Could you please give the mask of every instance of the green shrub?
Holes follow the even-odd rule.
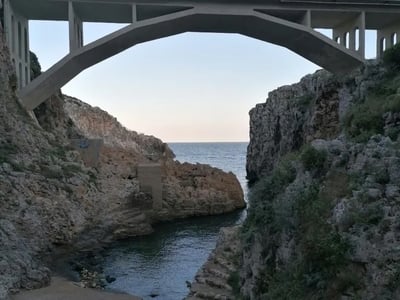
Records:
[[[257,283],[257,294],[263,294],[264,297],[261,299],[272,299],[276,300],[280,299],[284,300],[295,299],[307,299],[307,286],[304,275],[304,266],[293,263],[287,268],[274,273],[272,277],[268,277],[265,273],[262,277],[264,281],[260,279]]]
[[[69,165],[63,165],[62,168],[64,174],[67,178],[75,176],[78,173],[82,173],[83,171],[81,166],[79,165],[71,164],[67,164]]]
[[[390,137],[392,141],[396,141],[398,139],[400,131],[400,128],[389,128],[387,131],[387,136],[389,136]]]
[[[383,79],[377,86],[369,91],[367,97],[360,102],[355,104],[347,113],[344,119],[344,126],[346,134],[356,142],[367,142],[371,136],[378,134],[384,134],[384,120],[383,115],[387,112],[400,112],[400,96],[396,93],[400,85],[400,76]],[[391,137],[398,135],[393,131],[386,133],[392,135]]]
[[[293,157],[289,157],[282,160],[274,170],[271,176],[263,178],[250,189],[249,194],[249,213],[243,228],[245,234],[247,233],[247,238],[251,238],[253,226],[259,228],[265,225],[273,223],[274,218],[272,206],[272,200],[279,194],[283,192],[285,187],[293,181],[296,177],[296,170],[293,165]]]
[[[375,203],[371,204],[356,210],[352,210],[350,214],[351,220],[352,220],[352,224],[365,225],[378,225],[384,217],[384,212],[382,208],[379,204]]]
[[[261,236],[265,238],[267,242],[263,243],[265,255],[267,262],[256,283],[257,294],[262,296],[266,299],[302,299],[323,298],[329,288],[336,279],[338,273],[348,262],[347,256],[350,249],[349,243],[327,222],[336,198],[348,192],[348,187],[338,187],[338,174],[324,181],[325,187],[320,189],[320,180],[315,180],[313,184],[303,187],[299,186],[299,191],[291,194],[294,198],[290,202],[285,215],[280,213],[284,200],[280,195],[283,191],[283,184],[276,188],[268,186],[274,182],[290,184],[289,178],[293,181],[294,177],[281,175],[287,172],[278,171],[264,181],[263,187],[257,197],[258,201],[262,200],[264,205],[262,210],[258,205],[249,214],[249,221],[253,218],[264,221],[253,223],[252,230],[262,229]],[[293,258],[293,261],[286,265],[281,266],[277,270],[273,252],[274,253],[281,240],[278,236],[288,228],[281,224],[294,222],[298,225],[288,229],[293,232],[301,254]],[[308,149],[305,156],[305,160],[320,155],[312,150]],[[341,285],[346,288],[353,283],[349,282]],[[273,177],[286,178],[288,180],[277,180]]]
[[[382,184],[384,185],[389,183],[390,181],[390,175],[386,167],[375,172],[375,179],[377,183]]]
[[[25,165],[22,163],[14,161],[10,161],[11,166],[12,166],[14,171],[19,172],[21,172],[25,170]]]
[[[66,148],[57,144],[51,149],[50,154],[55,157],[60,159],[64,160],[66,159],[66,155],[67,153]]]
[[[315,97],[316,96],[310,93],[309,93],[307,94],[306,94],[296,98],[297,102],[300,107],[307,107],[311,104]]]
[[[29,51],[30,57],[31,74],[31,78],[32,80],[37,77],[41,75],[42,71],[41,70],[41,66],[39,62],[38,58],[35,53],[34,53],[31,51]]]
[[[239,272],[236,271],[231,273],[228,279],[228,283],[232,288],[233,294],[235,295],[235,299],[240,299],[240,278]]]
[[[62,171],[55,168],[52,168],[48,166],[41,166],[41,174],[45,177],[51,179],[62,179],[63,177]]]
[[[309,145],[308,145],[306,146],[305,146],[300,156],[300,159],[304,166],[306,170],[310,171],[313,170],[322,170],[324,167],[327,158],[327,154],[326,151],[320,150],[318,150],[313,147]]]
[[[386,66],[390,69],[394,71],[399,70],[400,68],[400,45],[399,43],[386,50],[383,55],[383,61]]]
[[[15,154],[17,153],[17,148],[14,144],[8,143],[3,143],[5,144],[0,144],[0,164],[5,162],[9,163],[10,161],[10,157]]]
[[[390,290],[394,292],[395,291],[399,288],[400,284],[400,263],[396,263],[394,266],[394,270],[393,270],[391,275],[388,281],[387,286]]]

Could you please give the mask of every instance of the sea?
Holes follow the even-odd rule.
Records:
[[[241,223],[245,219],[246,210],[219,216],[192,218],[159,224],[155,226],[155,233],[150,235],[116,243],[112,248],[106,251],[103,268],[105,274],[116,279],[108,285],[107,289],[139,296],[146,300],[150,299],[169,300],[179,300],[184,298],[188,292],[187,282],[192,282],[197,271],[205,262],[215,246],[220,228]],[[246,196],[247,192],[246,172],[245,168],[247,143],[169,143],[170,147],[176,155],[176,161],[207,164],[235,174],[241,184]]]

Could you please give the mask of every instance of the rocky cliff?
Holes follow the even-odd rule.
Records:
[[[64,97],[64,109],[80,133],[87,138],[102,138],[105,143],[100,156],[101,164],[100,173],[108,166],[112,171],[129,180],[135,182],[136,178],[135,169],[138,163],[161,162],[162,168],[163,211],[151,213],[156,220],[169,220],[175,218],[182,217],[219,214],[245,207],[243,192],[235,175],[231,173],[227,173],[207,165],[184,163],[172,160],[175,156],[167,144],[152,136],[137,133],[126,129],[113,117],[103,110],[91,106],[71,97]],[[111,186],[109,190],[122,190],[111,187],[116,183],[110,181],[109,171],[102,175],[105,185]],[[134,193],[141,194],[138,189]]]
[[[298,150],[304,145],[315,139],[332,139],[344,132],[344,125],[346,115],[354,104],[363,101],[370,90],[379,88],[384,76],[384,71],[381,65],[371,62],[367,66],[344,78],[338,78],[326,71],[322,70],[318,71],[314,74],[305,76],[299,83],[279,88],[271,92],[265,103],[259,104],[250,111],[250,141],[247,156],[247,176],[250,181],[256,181],[263,176],[271,173],[276,163],[287,153]]]
[[[231,285],[238,289],[234,299],[400,299],[399,281],[400,267],[399,245],[400,187],[399,117],[400,107],[399,46],[386,53],[385,63],[371,63],[341,79],[322,71],[305,77],[297,84],[280,88],[270,93],[266,103],[257,105],[250,113],[251,133],[247,164],[248,178],[255,183],[249,194],[250,207],[248,217],[239,233],[242,243],[239,267]]]
[[[9,59],[8,52],[0,32],[0,267],[0,300],[21,289],[31,289],[46,285],[50,279],[51,256],[59,249],[88,249],[102,245],[115,239],[150,233],[154,222],[170,218],[220,213],[244,206],[243,195],[238,182],[234,176],[208,166],[194,166],[173,161],[173,155],[167,146],[158,139],[126,130],[111,116],[97,108],[93,108],[76,99],[59,94],[54,96],[35,110],[35,120],[20,105],[15,94],[16,78]],[[163,214],[152,209],[150,196],[140,190],[136,170],[138,162],[160,162],[165,165],[164,178]],[[102,138],[105,143],[100,152],[99,161],[95,167],[86,164],[79,152],[70,146],[72,140],[81,138]]]

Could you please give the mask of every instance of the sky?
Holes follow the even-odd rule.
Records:
[[[236,34],[194,33],[186,33],[138,45],[84,71],[61,89],[63,93],[77,98],[93,106],[97,106],[114,116],[127,128],[138,132],[156,136],[166,142],[210,142],[249,141],[249,111],[258,103],[265,102],[269,92],[280,86],[295,83],[304,76],[321,68],[285,48]],[[44,71],[66,55],[69,49],[68,28],[67,22],[30,21],[30,50],[36,53]],[[84,23],[84,44],[89,43],[126,25]],[[375,56],[374,32],[367,32],[367,57]],[[323,31],[326,35],[330,36],[331,31]]]

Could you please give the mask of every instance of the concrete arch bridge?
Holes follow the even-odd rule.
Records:
[[[400,36],[400,1],[396,0],[204,0],[22,0],[3,0],[4,26],[8,43],[17,74],[20,99],[27,109],[32,110],[81,72],[86,69],[137,44],[186,32],[204,32],[237,33],[285,47],[333,73],[345,73],[364,63],[365,57],[365,33],[367,29],[377,30],[377,56],[382,55],[383,51],[397,43]],[[69,37],[70,45],[69,54],[36,79],[31,82],[29,55],[29,20],[57,20],[69,22]],[[83,44],[83,22],[97,22],[126,23],[130,25],[86,45]],[[333,30],[332,40],[313,29],[324,28]]]

